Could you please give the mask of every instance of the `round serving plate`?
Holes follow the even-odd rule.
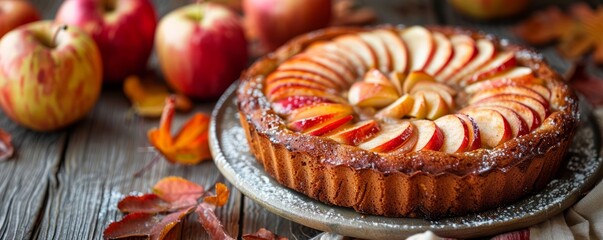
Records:
[[[240,124],[236,100],[237,82],[225,92],[218,102],[212,114],[210,130],[210,145],[215,164],[225,177],[242,193],[268,210],[282,217],[316,229],[353,237],[369,239],[404,239],[411,235],[429,230],[440,236],[464,238],[487,236],[531,226],[554,216],[575,203],[597,181],[602,165],[602,159],[600,158],[601,142],[599,129],[593,116],[584,104],[581,104],[581,123],[572,143],[567,157],[558,176],[541,191],[526,197],[512,204],[487,211],[456,217],[440,219],[435,221],[413,218],[393,218],[356,213],[353,209],[331,206],[313,199],[281,185],[268,175],[250,152],[244,132]]]

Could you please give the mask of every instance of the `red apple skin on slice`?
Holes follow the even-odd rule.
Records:
[[[407,121],[404,122],[382,126],[382,130],[371,139],[357,146],[361,148],[370,151],[384,153],[392,151],[403,145],[414,133],[414,126]]]
[[[327,91],[320,90],[301,86],[294,86],[296,87],[282,88],[278,89],[267,97],[269,101],[273,102],[293,96],[314,96],[324,98],[330,101],[330,102],[345,103],[347,102],[347,100],[337,95],[329,90]]]
[[[434,82],[436,81],[434,77],[428,74],[423,71],[413,71],[408,74],[408,75],[404,80],[403,84],[402,85],[402,91],[405,93],[410,93],[411,90],[414,86],[415,85],[420,82]]]
[[[281,79],[286,78],[297,78],[305,80],[313,81],[319,84],[326,86],[330,88],[337,89],[339,84],[332,80],[321,75],[310,72],[304,71],[298,71],[294,70],[290,71],[278,70],[280,71],[275,71],[269,75],[266,79],[266,84],[270,84]]]
[[[453,48],[454,55],[447,65],[442,70],[436,77],[437,81],[443,82],[441,81],[447,82],[452,80],[451,78],[454,74],[458,72],[464,67],[475,57],[477,52],[475,42],[472,38],[466,35],[454,35],[450,37]]]
[[[486,79],[499,73],[503,72],[516,66],[517,62],[516,61],[514,52],[503,52],[497,54],[493,59],[488,62],[473,74],[465,79],[461,80],[461,85],[466,85]]]
[[[344,64],[344,61],[338,59],[336,60],[330,58],[324,54],[317,53],[313,54],[301,53],[292,57],[289,61],[293,61],[298,59],[301,60],[311,61],[321,65],[331,70],[346,81],[348,84],[353,82],[357,77],[355,73],[347,68]]]
[[[464,151],[470,151],[481,148],[481,139],[478,125],[477,124],[474,119],[469,116],[465,114],[459,113],[456,114],[456,116],[463,120],[468,130],[468,135],[469,141]]]
[[[488,98],[481,100],[474,105],[482,105],[482,103],[490,102],[503,101],[513,101],[521,103],[526,106],[533,110],[537,115],[539,119],[539,123],[542,123],[548,114],[548,109],[539,101],[527,96],[510,94],[501,94],[503,95],[498,95]]]
[[[483,102],[476,105],[479,106],[496,106],[507,107],[511,109],[517,113],[524,121],[529,127],[530,131],[536,129],[541,123],[538,115],[535,111],[524,104],[516,101],[508,100],[502,100],[498,101]]]
[[[392,68],[391,59],[389,52],[385,44],[382,39],[373,32],[365,32],[357,35],[371,47],[377,58],[377,64],[376,68],[383,72],[390,72]]]
[[[496,52],[495,47],[491,40],[485,39],[478,39],[476,43],[477,52],[475,57],[461,69],[456,73],[451,76],[451,81],[454,83],[459,83],[461,79],[477,70],[485,64],[490,60],[494,58]]]
[[[321,136],[325,134],[335,130],[353,120],[354,117],[352,115],[348,115],[340,118],[333,118],[333,120],[316,127],[313,128],[306,131],[303,132],[305,133],[314,136]]]
[[[366,121],[359,122],[346,128],[341,129],[341,130],[331,134],[328,137],[338,142],[346,144],[355,146],[371,138],[380,131],[379,123],[375,120],[364,120]]]
[[[361,57],[356,53],[352,51],[349,51],[346,47],[336,43],[332,41],[324,41],[322,42],[315,43],[309,46],[306,52],[310,53],[314,53],[316,52],[320,53],[325,52],[331,52],[340,56],[340,59],[344,59],[348,61],[352,68],[356,73],[357,76],[359,76],[367,69]]]
[[[289,115],[293,110],[301,108],[307,106],[314,105],[320,103],[331,103],[330,101],[324,98],[313,96],[292,96],[285,98],[272,103],[272,108],[277,114],[282,115]]]
[[[465,122],[454,114],[449,114],[441,117],[435,120],[434,122],[441,130],[444,136],[444,142],[440,150],[440,151],[448,153],[452,153],[461,152],[465,150],[469,142],[469,132]]]
[[[337,116],[340,113],[325,113],[327,114],[319,115],[315,116],[298,120],[290,122],[287,125],[288,128],[294,131],[298,132],[302,132],[313,127],[317,126],[322,123],[326,122],[331,119]]]
[[[391,104],[384,108],[378,111],[375,115],[375,117],[380,119],[388,117],[397,119],[402,118],[409,113],[412,109],[414,105],[414,99],[411,95],[405,94]]]
[[[348,100],[350,104],[355,105],[361,107],[374,107],[379,108],[384,107],[392,103],[397,100],[399,96],[395,88],[387,85],[362,81],[364,82],[357,82],[353,84],[348,93]]]
[[[512,138],[512,131],[510,126],[508,122],[503,115],[494,110],[488,109],[467,108],[459,111],[473,118],[476,122],[480,131],[480,137],[482,142],[482,146],[493,148],[499,145]]]
[[[418,139],[412,151],[434,150],[435,151],[439,150],[442,146],[444,142],[444,136],[441,129],[433,121],[429,120],[413,120],[412,123],[417,129]]]
[[[350,106],[345,104],[331,103],[321,103],[313,105],[303,107],[295,110],[291,112],[291,113],[287,118],[287,122],[292,122],[322,115],[331,114],[349,115],[353,113],[354,109]]]
[[[426,117],[427,113],[427,105],[425,97],[423,93],[422,92],[418,92],[412,95],[412,96],[414,100],[412,109],[410,111],[406,116],[422,119]]]
[[[403,73],[406,72],[408,63],[408,51],[405,44],[401,38],[392,30],[382,29],[378,29],[373,32],[380,37],[385,44],[391,58],[391,62],[392,66],[391,70],[397,72]]]
[[[505,86],[503,87],[497,88],[481,91],[472,96],[473,97],[469,100],[469,104],[473,104],[482,100],[488,98],[498,95],[509,94],[526,96],[534,99],[538,101],[548,108],[549,104],[547,100],[538,93],[531,89],[521,86]]]
[[[542,79],[534,77],[535,78],[521,78],[517,79],[507,78],[500,78],[481,81],[471,84],[465,87],[464,91],[470,94],[473,94],[482,91],[490,89],[495,88],[506,86],[521,86],[528,85],[539,86],[545,83]],[[539,90],[534,89],[535,91],[540,92]],[[550,98],[550,93],[549,96]]]
[[[431,32],[423,27],[419,26],[413,26],[408,28],[401,31],[400,35],[402,39],[407,47],[409,55],[410,64],[409,69],[411,71],[419,70],[423,70],[427,65],[431,59],[435,51],[435,43]]]
[[[420,82],[416,84],[415,84],[409,93],[413,94],[419,91],[431,91],[435,92],[441,96],[448,106],[448,109],[452,109],[456,106],[453,94],[456,92],[451,88],[444,84],[436,82],[431,83],[425,82]]]
[[[358,53],[364,64],[366,70],[377,67],[378,65],[376,54],[372,49],[372,48],[356,35],[348,35],[344,36],[338,37],[334,39],[335,42],[345,48],[347,49],[345,50]]]
[[[316,82],[309,80],[302,79],[296,78],[281,78],[283,79],[276,80],[270,83],[265,83],[264,95],[269,96],[277,91],[283,88],[296,87],[303,87],[326,91],[330,89],[328,87]]]
[[[306,59],[294,59],[283,62],[278,69],[281,71],[286,71],[290,70],[297,71],[305,71],[320,75],[331,80],[332,82],[337,84],[338,89],[343,89],[347,88],[348,84],[347,80],[342,76],[338,73],[331,69],[313,61],[310,61]]]
[[[418,91],[416,94],[422,93],[425,99],[426,104],[427,108],[426,118],[429,119],[434,120],[442,116],[446,115],[449,111],[449,107],[445,100],[436,92],[427,90]]]
[[[505,107],[499,106],[478,106],[475,108],[482,108],[491,109],[496,111],[502,114],[509,123],[510,126],[514,137],[520,136],[529,133],[530,129],[530,128],[520,115],[511,109]]]
[[[425,72],[433,76],[437,75],[449,62],[453,55],[453,49],[449,39],[443,34],[438,32],[432,32],[436,48],[432,59],[429,63],[425,69]]]

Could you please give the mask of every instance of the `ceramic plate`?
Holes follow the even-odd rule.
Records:
[[[217,104],[212,114],[212,122],[210,128],[210,144],[215,163],[224,176],[239,190],[248,197],[275,214],[307,226],[324,231],[333,232],[347,236],[370,239],[403,239],[413,234],[430,230],[441,236],[464,238],[486,236],[530,226],[545,220],[559,213],[577,201],[594,183],[602,165],[600,156],[600,134],[599,129],[591,113],[584,106],[581,110],[581,123],[568,154],[567,159],[560,172],[559,176],[550,183],[542,191],[526,197],[510,205],[483,212],[433,221],[409,218],[392,218],[360,214],[351,209],[331,206],[320,202],[282,186],[267,174],[251,154],[242,128],[239,121],[236,103],[236,82],[226,91]]]

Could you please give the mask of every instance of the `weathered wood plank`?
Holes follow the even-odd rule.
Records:
[[[0,162],[0,239],[27,239],[31,238],[36,225],[43,213],[48,189],[56,184],[55,175],[59,167],[62,152],[65,144],[66,134],[61,132],[53,133],[38,133],[30,131],[13,123],[0,110],[0,127],[12,135],[15,149],[15,154],[13,158],[4,162]]]

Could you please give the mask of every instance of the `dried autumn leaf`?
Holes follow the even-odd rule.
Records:
[[[215,205],[219,207],[225,205],[228,200],[229,196],[229,190],[225,184],[221,183],[216,183],[215,187],[216,189],[216,195],[214,196],[209,196],[204,199],[205,202]]]
[[[167,86],[150,80],[143,81],[137,76],[129,76],[124,83],[123,88],[125,95],[129,98],[132,103],[132,106],[134,110],[138,115],[146,117],[160,117],[165,104],[165,98],[171,95]],[[191,110],[193,106],[192,102],[185,96],[180,94],[175,94],[175,106],[177,110],[187,112]]]
[[[213,239],[223,239],[225,240],[234,239],[226,233],[222,224],[215,214],[214,210],[215,206],[204,202],[197,206],[196,212],[198,216],[198,220],[209,235]]]
[[[601,94],[603,91],[603,79],[599,79],[587,73],[586,67],[583,63],[579,63],[575,68],[573,73],[569,78],[570,83],[572,87],[582,93],[591,104],[598,106],[603,105],[603,95]]]
[[[3,161],[8,160],[14,153],[14,148],[12,144],[12,138],[10,134],[1,129],[0,130],[0,162]]]
[[[153,189],[153,193],[157,195],[161,199],[171,204],[172,204],[171,208],[179,208],[192,206],[197,204],[197,200],[204,194],[204,188],[201,186],[195,183],[179,177],[175,177],[166,177],[157,182]]]
[[[148,134],[148,138],[150,142],[169,162],[190,165],[195,164],[211,158],[211,154],[209,149],[208,132],[210,118],[204,114],[198,113],[188,120],[175,136],[171,136],[171,130],[172,120],[174,116],[175,101],[175,97],[168,97],[165,104],[158,129],[156,128],[149,130]]]
[[[570,30],[573,24],[573,20],[559,9],[557,6],[552,6],[544,10],[536,12],[529,18],[518,25],[514,30],[517,35],[530,44],[535,45],[542,45],[551,42],[560,37],[566,32]]]
[[[147,213],[156,213],[165,212],[171,209],[171,204],[165,201],[160,198],[155,194],[147,194],[140,196],[128,196],[120,201],[118,204],[118,208],[121,212],[126,213],[138,212]]]
[[[258,231],[252,234],[246,234],[241,237],[245,240],[288,240],[288,238],[279,236],[264,228],[260,228]]]
[[[332,26],[339,26],[360,25],[364,25],[369,24],[377,20],[377,14],[372,8],[368,7],[363,7],[357,8],[355,3],[351,0],[339,0],[334,3],[333,8],[333,19],[331,23]]]
[[[118,239],[137,238],[160,239],[176,239],[180,236],[182,219],[193,211],[195,207],[192,207],[165,215],[160,215],[138,212],[129,214],[119,221],[111,223],[105,230],[103,233],[103,239]]]

